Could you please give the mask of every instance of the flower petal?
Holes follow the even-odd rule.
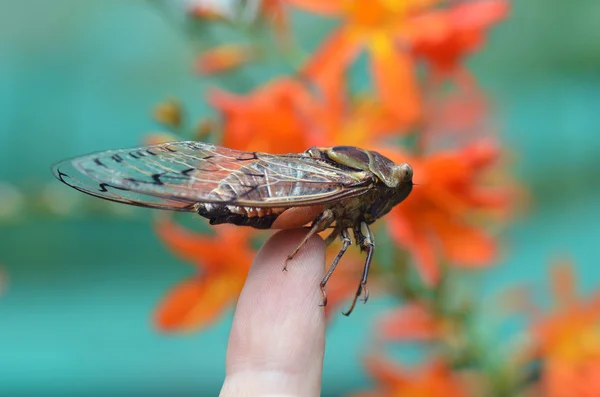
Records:
[[[460,29],[468,30],[482,30],[506,17],[511,6],[510,2],[503,0],[483,0],[461,4],[451,9],[450,14],[454,24]]]
[[[258,51],[254,46],[242,44],[224,44],[205,51],[198,56],[196,60],[196,70],[202,75],[209,75],[218,73],[228,71],[241,66],[255,58]]]
[[[404,371],[398,364],[386,358],[375,356],[370,356],[365,359],[365,364],[366,370],[373,379],[384,388],[389,389],[394,389],[409,383],[409,379],[405,376]]]
[[[155,224],[155,231],[167,248],[184,261],[198,262],[200,260],[209,267],[219,261],[221,253],[215,249],[215,237],[194,232],[180,226],[169,217],[165,216],[158,218]]]
[[[228,147],[241,150],[262,151],[274,153],[290,153],[303,151],[312,144],[312,130],[311,126],[315,118],[313,112],[318,111],[319,104],[310,93],[306,85],[289,77],[275,80],[244,96],[232,94],[218,90],[213,90],[209,97],[209,101],[222,112],[225,124],[222,145]]]
[[[400,52],[388,36],[377,35],[370,41],[369,46],[371,54],[371,68],[375,85],[379,96],[386,107],[405,124],[415,123],[421,115],[421,107],[419,91],[414,73],[414,66],[411,57],[406,53]]]
[[[302,68],[301,74],[313,81],[322,87],[328,87],[332,84],[327,80],[336,80],[343,74],[346,67],[357,57],[361,47],[361,43],[346,29],[342,27],[333,32]]]
[[[247,230],[231,225],[219,225],[214,228],[215,234],[209,235],[187,229],[165,216],[157,220],[155,229],[158,236],[174,254],[183,260],[193,262],[205,272],[228,272],[245,276],[249,268],[254,253],[249,243],[251,230]]]
[[[189,331],[207,326],[216,320],[221,313],[234,303],[241,290],[244,281],[242,277],[234,277],[230,274],[215,274],[208,276],[191,278],[181,283],[169,292],[157,309],[155,316],[155,323],[160,330],[169,332],[176,331]]]
[[[458,222],[452,222],[447,219],[432,220],[436,233],[439,237],[440,243],[445,257],[459,266],[471,268],[472,267],[483,267],[489,265],[492,260],[496,257],[497,251],[496,242],[477,228]]]
[[[436,319],[423,306],[416,304],[409,304],[386,314],[381,320],[377,328],[380,334],[384,340],[409,341],[429,341],[435,339],[439,334],[439,328]]]
[[[403,210],[397,209],[393,209],[392,214],[387,217],[390,236],[397,244],[411,253],[416,263],[419,272],[424,282],[428,285],[436,285],[439,281],[441,274],[435,252],[435,246],[430,243],[430,235],[425,230],[421,229],[421,224],[415,219],[408,219]]]

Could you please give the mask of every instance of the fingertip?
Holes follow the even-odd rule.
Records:
[[[313,236],[288,263],[286,271],[282,271],[286,258],[303,239],[308,231],[301,229],[281,231],[272,236],[257,254],[238,302],[227,353],[227,375],[221,396],[238,395],[237,391],[252,391],[258,394],[319,395],[324,345],[325,324],[324,311],[320,306],[321,298],[319,284],[324,272],[325,256],[325,244],[319,236]]]

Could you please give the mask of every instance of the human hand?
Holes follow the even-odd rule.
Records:
[[[325,323],[324,310],[320,306],[322,298],[318,285],[324,275],[325,257],[325,244],[319,236],[313,236],[289,263],[287,272],[282,271],[287,256],[300,242],[307,232],[301,229],[281,231],[272,236],[259,251],[253,263],[238,302],[229,339],[226,361],[226,376],[220,397],[247,396],[320,396],[325,339]]]

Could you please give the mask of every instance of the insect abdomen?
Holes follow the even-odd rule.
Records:
[[[198,206],[197,213],[202,216],[208,219],[211,225],[224,224],[228,223],[240,226],[248,226],[260,229],[269,229],[277,218],[279,214],[271,209],[260,208],[260,209],[236,206],[218,205],[207,203],[203,203]]]
[[[211,225],[228,223],[240,226],[248,226],[260,229],[288,229],[301,227],[309,223],[317,217],[325,208],[320,205],[302,207],[280,208],[258,208],[215,204],[207,203],[199,203],[196,208],[197,213],[205,218],[209,219]]]

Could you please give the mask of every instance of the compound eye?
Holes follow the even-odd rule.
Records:
[[[398,166],[399,171],[401,180],[404,182],[408,182],[412,181],[413,174],[413,170],[411,166],[407,163],[403,163]]]
[[[319,148],[315,147],[311,147],[305,151],[305,154],[312,158],[322,158],[322,152]]]

